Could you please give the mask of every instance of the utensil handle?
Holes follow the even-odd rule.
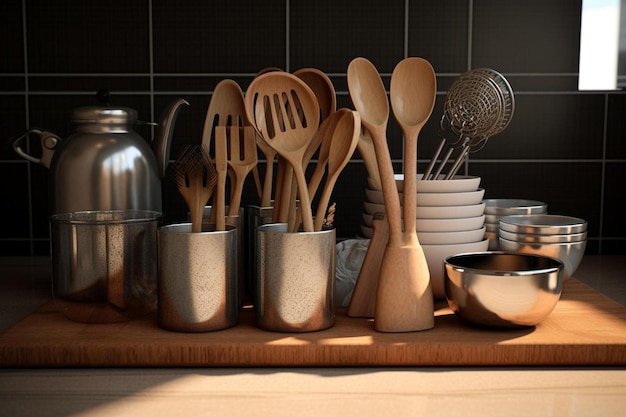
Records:
[[[439,166],[437,170],[433,175],[432,180],[436,180],[441,173],[446,164],[454,150],[454,148],[450,147],[442,159]]]
[[[216,230],[221,231],[225,231],[225,195],[227,168],[227,148],[226,150],[227,135],[226,131],[227,127],[223,126],[216,126],[215,131],[215,158],[217,174],[216,194],[213,201],[212,214],[212,218],[215,222]]]
[[[432,170],[433,169],[437,159],[439,156],[446,142],[446,138],[442,138],[438,147],[432,157],[423,176],[422,180],[427,180]]]
[[[460,168],[465,159],[469,152],[469,146],[465,146],[453,164],[451,169],[446,175],[443,180],[448,180],[452,178],[457,172]]]

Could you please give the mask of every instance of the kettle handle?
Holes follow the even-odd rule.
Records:
[[[50,132],[41,130],[36,128],[30,128],[20,135],[20,136],[13,140],[12,146],[16,153],[17,153],[25,159],[32,162],[40,164],[48,168],[50,167],[51,160],[56,147],[61,140],[58,136]],[[31,133],[40,136],[42,151],[41,157],[37,158],[29,154],[24,150],[22,148],[21,144],[24,139],[28,137]]]

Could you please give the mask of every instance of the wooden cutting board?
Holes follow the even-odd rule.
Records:
[[[84,324],[72,322],[64,318],[49,305],[27,317],[0,336],[0,367],[179,367],[183,366],[206,367],[237,366],[385,366],[564,365],[626,365],[626,307],[593,290],[575,279],[565,282],[562,298],[550,317],[536,327],[518,330],[497,331],[464,325],[446,306],[438,305],[434,329],[422,332],[406,333],[381,333],[374,331],[372,320],[347,317],[344,310],[337,311],[336,325],[327,330],[309,333],[274,333],[255,328],[253,311],[242,311],[239,324],[232,328],[215,332],[194,334],[170,332],[158,328],[155,315],[121,324]]]

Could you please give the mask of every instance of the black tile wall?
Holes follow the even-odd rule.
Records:
[[[111,90],[111,104],[137,108],[141,120],[154,122],[171,99],[181,96],[189,101],[177,120],[171,152],[174,157],[185,143],[199,142],[206,110],[216,84],[224,78],[233,78],[245,90],[256,73],[269,66],[291,71],[305,67],[316,67],[328,73],[336,87],[338,107],[353,107],[346,86],[346,69],[353,57],[366,56],[377,67],[387,88],[395,64],[406,56],[421,56],[429,60],[437,72],[438,93],[433,115],[422,131],[418,147],[418,170],[423,171],[440,140],[440,120],[448,86],[459,74],[471,68],[490,67],[504,74],[516,93],[516,107],[513,120],[505,131],[489,140],[488,146],[472,155],[460,172],[480,176],[488,198],[526,198],[547,201],[551,212],[582,217],[589,221],[588,253],[626,254],[626,237],[620,198],[626,173],[625,117],[626,95],[622,92],[581,92],[577,90],[581,0],[531,0],[523,2],[505,2],[494,0],[392,0],[368,2],[341,0],[294,1],[290,0],[233,0],[225,2],[155,0],[88,2],[77,0],[3,0],[0,4],[0,180],[3,192],[0,215],[10,220],[0,232],[0,255],[40,255],[48,253],[49,170],[24,160],[12,150],[10,139],[30,127],[41,127],[63,136],[69,135],[69,114],[73,107],[95,104],[95,92],[102,87]],[[338,236],[345,239],[359,234],[367,173],[357,152],[339,180],[332,199],[337,202],[336,221]],[[186,209],[170,178],[163,180],[165,214],[168,222],[186,219]],[[400,130],[391,116],[388,127],[389,147],[396,169],[401,170],[402,143]],[[243,204],[258,204],[253,182],[247,181]],[[149,141],[153,130],[141,124],[137,131]],[[31,140],[29,151],[36,155],[38,144]]]

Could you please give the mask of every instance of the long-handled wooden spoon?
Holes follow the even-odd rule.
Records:
[[[436,77],[434,69],[427,60],[417,57],[409,57],[398,63],[393,71],[390,84],[390,99],[393,113],[403,132],[404,140],[404,192],[403,209],[404,233],[416,233],[416,187],[417,165],[417,146],[419,133],[430,117],[435,103],[436,95]]]
[[[306,179],[302,164],[304,155],[319,125],[319,106],[312,90],[296,76],[282,72],[271,72],[256,77],[249,86],[245,98],[246,112],[249,120],[254,121],[256,128],[268,144],[279,154],[288,161],[293,170],[297,183],[302,215],[304,231],[309,232],[314,231],[312,211],[307,189]]]
[[[355,111],[351,111],[342,115],[338,121],[332,133],[332,137],[329,152],[327,178],[319,200],[314,223],[314,227],[316,231],[320,231],[322,227],[332,192],[339,176],[351,158],[356,148],[359,139],[361,120],[359,113]]]
[[[424,253],[417,239],[416,232],[403,234],[398,190],[394,180],[393,169],[386,140],[386,128],[389,112],[389,105],[383,83],[378,72],[371,62],[364,58],[356,58],[348,66],[348,86],[354,105],[361,114],[362,122],[370,131],[374,142],[381,179],[384,202],[389,229],[389,238],[382,257],[377,288],[374,324],[375,330],[385,332],[401,332],[425,330],[434,327],[434,305],[429,272]]]
[[[362,123],[371,135],[375,150],[377,163],[380,175],[386,214],[389,223],[390,235],[395,236],[401,235],[402,231],[401,214],[401,207],[386,135],[389,113],[389,103],[384,85],[377,70],[371,62],[365,58],[359,57],[352,60],[348,66],[347,79],[350,96],[356,109],[360,114]]]

